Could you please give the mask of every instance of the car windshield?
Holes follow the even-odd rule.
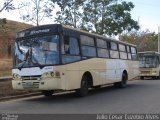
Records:
[[[140,68],[154,68],[158,67],[158,58],[154,56],[140,56],[139,59],[139,64]]]
[[[15,44],[15,50],[14,63],[14,67],[24,67],[41,66],[55,64],[59,64],[59,35],[51,35],[53,36],[37,37],[36,37],[28,39],[17,40]]]

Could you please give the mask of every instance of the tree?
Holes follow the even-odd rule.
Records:
[[[89,31],[104,35],[108,34],[109,35],[116,35],[121,33],[126,30],[128,31],[132,31],[130,30],[134,29],[138,30],[139,28],[138,23],[132,19],[130,13],[134,6],[132,2],[123,2],[125,1],[119,2],[119,0],[51,0],[53,1],[57,1],[57,3],[59,6],[61,10],[57,12],[57,15],[56,22],[69,25],[83,29]]]
[[[121,36],[121,40],[127,42],[137,45],[138,50],[139,52],[146,51],[157,51],[158,49],[158,34],[154,33],[156,32],[151,32],[148,30],[144,31],[138,32],[133,32],[127,35],[123,35]]]
[[[6,11],[10,12],[8,11],[13,10],[15,9],[15,6],[13,4],[13,0],[4,0],[4,1],[1,5],[0,9],[0,13],[6,10]],[[4,26],[6,23],[6,19],[4,18],[2,19],[0,19],[0,29],[4,28]]]
[[[53,11],[54,6],[52,2],[49,1],[51,0],[31,0],[27,2],[23,2],[20,4],[24,6],[24,8],[20,10],[21,18],[27,22],[31,22],[30,21],[34,24],[38,26],[42,20],[46,17],[50,17],[52,16],[51,12]],[[24,14],[21,14],[22,13]]]
[[[133,29],[134,29],[138,30],[139,28],[138,23],[131,18],[131,14],[130,13],[134,6],[132,2],[128,2],[123,1],[120,3],[119,4],[118,0],[89,0],[89,1],[84,7],[84,15],[83,19],[85,19],[88,25],[89,24],[90,24],[92,31],[98,33],[98,34],[107,35],[117,35],[123,32],[124,31],[130,31]]]
[[[5,0],[1,8],[0,9],[0,13],[5,10],[9,11],[10,10],[14,10],[15,8],[13,4],[13,0]]]
[[[77,22],[78,24],[81,20],[82,12],[79,10],[83,10],[80,8],[82,8],[83,2],[85,0],[52,0],[52,2],[56,2],[60,9],[56,14],[58,16],[55,18],[55,22],[57,22],[63,24],[69,25],[75,27],[73,28],[77,28],[78,26]]]

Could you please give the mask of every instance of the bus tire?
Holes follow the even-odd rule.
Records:
[[[83,76],[81,81],[81,85],[79,89],[77,90],[76,91],[76,92],[78,96],[83,97],[87,95],[89,90],[88,91],[89,86],[88,79],[87,81],[87,76]]]
[[[141,76],[140,79],[143,80],[144,78],[144,76]]]
[[[125,88],[127,85],[127,79],[128,81],[127,73],[125,73],[123,72],[121,81],[119,82],[114,83],[114,86],[117,88]]]
[[[42,91],[41,91],[43,95],[47,97],[51,97],[54,92],[53,90],[44,90]]]

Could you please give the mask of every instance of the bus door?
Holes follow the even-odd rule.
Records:
[[[120,64],[119,60],[110,60],[112,61],[107,61],[106,66],[106,82],[110,82],[109,81],[111,82],[116,81],[119,79],[120,75]]]
[[[117,79],[119,82],[122,78],[122,74],[124,70],[127,70],[128,72],[128,65],[126,61],[122,60],[117,60],[117,68],[116,73]],[[133,72],[132,74],[134,74]],[[133,69],[134,69],[134,68],[133,67]]]

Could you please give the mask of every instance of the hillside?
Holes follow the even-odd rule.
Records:
[[[7,36],[5,35],[11,36],[15,36],[16,32],[17,32],[24,29],[31,27],[33,26],[30,25],[25,23],[21,23],[16,21],[7,20],[3,27],[1,25],[0,29],[1,27],[0,32],[0,36],[5,36],[3,35]]]
[[[12,53],[11,52],[13,48],[14,40],[15,42],[15,37],[17,32],[27,28],[32,27],[31,25],[27,24],[14,21],[8,20],[7,19],[6,24],[2,25],[0,25],[0,58],[12,57],[11,56]]]

